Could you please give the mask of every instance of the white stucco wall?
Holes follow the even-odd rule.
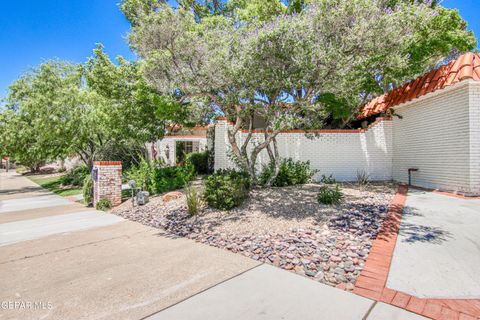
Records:
[[[347,130],[343,132],[335,132],[331,130],[321,130],[314,134],[310,133],[307,135],[301,132],[292,132],[280,133],[277,137],[279,152],[281,157],[304,161],[309,160],[312,168],[319,170],[314,178],[318,179],[323,174],[328,175],[332,174],[338,181],[351,181],[356,179],[357,172],[363,171],[369,174],[371,180],[390,180],[392,171],[392,121],[382,120],[366,130]],[[215,129],[215,170],[236,166],[231,160],[229,142],[226,134],[227,126],[231,125],[224,120],[219,120]],[[257,165],[259,169],[270,160],[265,150],[260,153]],[[264,133],[255,133],[249,145],[263,141]],[[239,133],[239,141],[243,142],[248,133]]]
[[[469,194],[478,192],[479,162],[479,116],[480,94],[478,83],[471,81],[464,81],[401,105],[395,108],[397,113],[402,119],[394,117],[393,124],[393,178],[398,181],[408,183],[408,168],[417,168],[420,170],[412,174],[412,184],[417,186],[459,192]]]

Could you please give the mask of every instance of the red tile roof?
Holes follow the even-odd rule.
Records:
[[[372,100],[361,108],[360,112],[356,119],[363,119],[386,111],[390,108],[427,94],[446,87],[464,80],[472,79],[480,82],[480,55],[478,54],[469,52],[461,56],[457,59],[430,72],[421,76],[414,80],[407,83],[400,87],[396,88],[389,92]]]

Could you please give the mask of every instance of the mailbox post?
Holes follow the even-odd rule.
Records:
[[[95,161],[92,170],[93,190],[93,205],[95,206],[102,199],[108,199],[113,207],[121,204],[122,180],[122,165],[120,161]]]

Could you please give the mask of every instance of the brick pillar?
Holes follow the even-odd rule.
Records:
[[[122,173],[122,165],[120,161],[95,161],[93,167],[92,173],[93,183],[93,206],[95,207],[97,202],[101,199],[108,199],[113,207],[121,204]]]

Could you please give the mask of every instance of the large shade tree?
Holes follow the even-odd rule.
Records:
[[[191,106],[187,104],[181,105],[173,95],[160,95],[147,84],[140,71],[140,63],[127,61],[120,57],[117,64],[112,62],[100,44],[94,51],[94,55],[85,64],[77,65],[60,61],[48,61],[29,71],[11,84],[4,109],[0,114],[0,125],[2,129],[1,144],[13,158],[36,171],[42,163],[72,155],[78,155],[88,167],[92,166],[94,160],[123,160],[127,162],[137,157],[144,149],[144,143],[155,141],[163,136],[167,126],[171,123],[191,124],[201,120],[201,116],[191,120]]]
[[[450,52],[468,50],[475,45],[475,38],[467,31],[457,13],[434,5],[407,1],[361,0],[346,1],[332,0],[312,0],[303,2],[293,1],[289,3],[270,1],[262,8],[261,2],[230,1],[224,5],[231,10],[223,14],[211,14],[198,19],[198,15],[188,8],[173,9],[167,5],[158,4],[155,10],[138,14],[130,36],[131,45],[145,61],[144,73],[150,84],[163,94],[178,92],[184,100],[195,104],[208,102],[235,123],[228,131],[232,157],[240,167],[255,176],[257,158],[262,149],[267,151],[273,163],[277,163],[276,137],[281,130],[293,128],[318,128],[324,126],[348,126],[357,108],[374,94],[384,91],[411,76],[426,70]],[[265,120],[267,130],[262,140],[254,141],[252,123],[256,116]],[[248,129],[245,139],[239,139],[240,129]],[[450,35],[428,29],[435,25]],[[427,48],[418,46],[421,41]]]
[[[5,110],[1,112],[0,120],[2,128],[1,143],[9,155],[35,171],[46,161],[66,156],[69,146],[65,137],[70,137],[76,131],[70,119],[71,110],[76,109],[80,98],[78,89],[81,83],[79,71],[75,65],[59,61],[49,61],[26,73],[10,85],[8,95],[5,100]]]

